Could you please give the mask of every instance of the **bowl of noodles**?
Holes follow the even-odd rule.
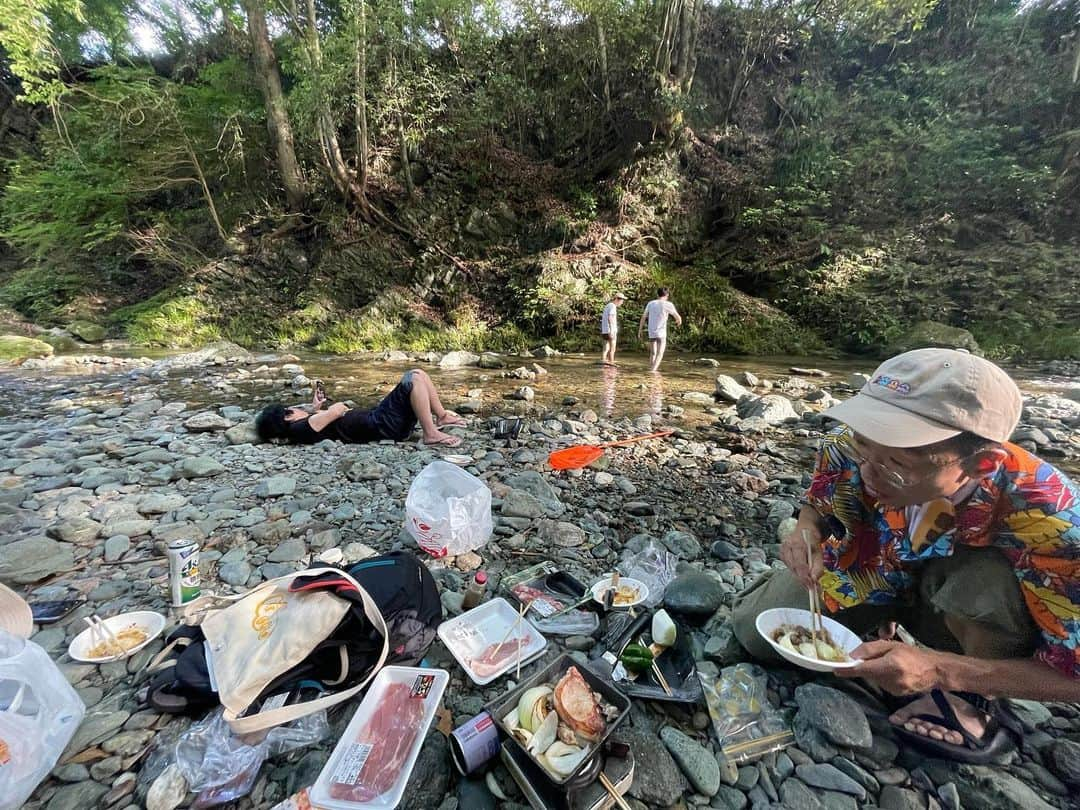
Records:
[[[781,657],[792,663],[809,670],[824,672],[857,666],[861,661],[852,657],[851,652],[862,643],[861,639],[846,627],[826,616],[821,616],[824,632],[818,634],[815,648],[812,630],[812,614],[806,610],[790,608],[775,608],[764,611],[757,616],[756,625],[758,631]]]
[[[163,631],[166,622],[165,617],[153,611],[135,611],[114,616],[103,620],[105,626],[109,629],[116,640],[102,638],[100,634],[88,627],[71,641],[68,652],[72,659],[86,663],[103,663],[124,659],[146,646]]]

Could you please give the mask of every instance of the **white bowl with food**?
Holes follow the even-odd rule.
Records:
[[[126,658],[143,648],[161,633],[165,626],[165,617],[153,611],[135,611],[114,616],[103,620],[104,624],[116,639],[116,644],[109,638],[104,638],[102,633],[89,627],[72,640],[68,649],[68,653],[72,659],[86,663],[104,663]]]
[[[823,672],[854,667],[861,662],[850,655],[862,642],[859,637],[843,625],[826,616],[821,616],[824,633],[818,632],[817,656],[812,639],[812,615],[810,611],[792,608],[774,608],[762,612],[757,616],[756,627],[761,636],[786,660],[806,669]]]
[[[601,605],[605,603],[605,594],[614,587],[615,591],[613,607],[617,609],[627,609],[644,603],[649,595],[649,590],[645,583],[629,577],[620,577],[617,583],[613,587],[611,575],[595,583],[590,589],[593,599]]]

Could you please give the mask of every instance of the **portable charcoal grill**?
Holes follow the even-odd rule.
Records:
[[[627,792],[633,780],[634,758],[626,745],[612,740],[612,733],[629,713],[630,700],[612,684],[603,680],[590,668],[577,662],[569,654],[563,654],[530,678],[524,680],[519,687],[490,705],[489,710],[506,737],[501,748],[501,757],[535,810],[603,810],[614,805],[614,800],[598,780],[602,769],[619,792]],[[570,666],[576,666],[592,690],[618,709],[619,714],[607,723],[603,734],[597,742],[597,752],[566,779],[559,779],[539,766],[502,723],[503,719],[515,707],[524,691],[539,684],[557,681]]]
[[[534,810],[607,810],[615,806],[615,801],[598,779],[601,769],[611,782],[616,792],[624,796],[634,781],[635,759],[632,751],[627,748],[624,756],[615,756],[601,751],[591,758],[574,777],[563,786],[556,785],[542,768],[535,764],[525,752],[511,741],[506,741],[501,748],[501,759],[519,786]]]

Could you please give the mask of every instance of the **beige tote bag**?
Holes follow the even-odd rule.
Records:
[[[230,606],[207,615],[201,625],[206,638],[208,667],[224,710],[224,716],[234,733],[241,735],[262,731],[345,701],[360,692],[384,664],[389,648],[385,622],[375,603],[354,578],[340,568],[305,569],[264,583]],[[377,663],[363,681],[348,689],[305,702],[288,706],[268,707],[253,715],[240,717],[256,698],[279,676],[308,657],[337,627],[350,609],[350,602],[324,590],[289,592],[290,585],[296,578],[317,576],[329,573],[349,581],[358,589],[367,618],[383,636],[383,646]],[[342,672],[336,682],[343,682],[348,676],[348,657],[342,647]]]

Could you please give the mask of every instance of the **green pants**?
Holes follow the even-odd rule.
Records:
[[[1032,655],[1040,639],[1039,631],[1027,608],[1018,582],[1008,559],[998,549],[957,546],[952,556],[925,562],[917,575],[911,600],[887,605],[858,605],[829,615],[862,637],[886,621],[898,621],[921,642],[932,648],[982,658],[1022,658]],[[732,614],[733,630],[740,643],[753,657],[765,661],[782,660],[756,630],[756,618],[764,610],[780,607],[810,609],[807,589],[787,569],[770,571],[737,596]]]

